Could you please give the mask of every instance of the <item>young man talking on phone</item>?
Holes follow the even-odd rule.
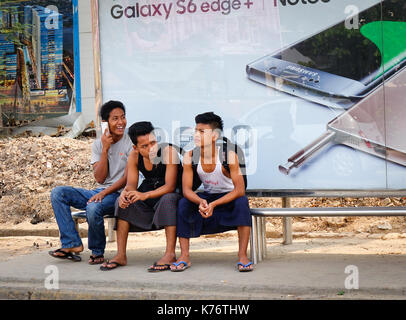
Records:
[[[101,106],[100,113],[102,121],[109,124],[99,139],[95,140],[92,146],[91,164],[93,168],[94,177],[98,184],[98,188],[91,190],[67,186],[60,186],[53,189],[51,193],[51,201],[55,216],[60,232],[61,249],[48,252],[51,256],[61,259],[68,259],[72,261],[82,261],[78,254],[84,250],[83,244],[74,224],[70,207],[86,211],[86,218],[89,225],[88,232],[88,246],[92,253],[89,260],[89,264],[99,264],[104,262],[104,253],[106,242],[104,223],[104,216],[113,213],[116,200],[120,197],[120,191],[126,186],[126,171],[127,159],[132,149],[132,143],[125,130],[127,124],[124,104],[118,101],[110,101]]]

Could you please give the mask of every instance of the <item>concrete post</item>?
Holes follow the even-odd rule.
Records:
[[[292,244],[293,239],[292,230],[292,217],[283,217],[283,243],[284,245],[288,245]],[[285,208],[289,208],[291,207],[291,203],[290,198],[286,197],[285,197],[283,198],[282,199],[282,207]]]

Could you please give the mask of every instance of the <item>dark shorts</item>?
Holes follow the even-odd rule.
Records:
[[[161,229],[167,226],[176,226],[177,218],[176,219],[177,214],[178,202],[182,197],[177,193],[170,193],[162,196],[156,204],[152,207],[143,201],[138,201],[125,209],[120,208],[117,200],[116,205],[115,216],[130,223],[130,232],[137,232],[157,230]],[[116,223],[115,229],[116,231],[117,225]]]
[[[251,227],[252,222],[249,205],[248,198],[243,196],[229,203],[219,206],[214,209],[213,214],[210,218],[206,219],[202,217],[198,210],[198,206],[185,198],[183,198],[179,201],[177,221],[177,236],[184,238],[195,238],[201,235],[220,233],[231,230],[235,230],[240,226],[247,226]],[[217,194],[211,194],[204,192],[198,194],[202,199],[206,199],[210,203],[224,196],[227,193]]]

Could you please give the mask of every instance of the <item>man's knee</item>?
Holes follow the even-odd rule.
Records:
[[[234,205],[237,206],[245,206],[249,207],[249,202],[247,196],[241,196],[243,197],[238,197],[240,198],[235,199]]]
[[[61,201],[62,197],[63,199],[64,192],[66,187],[62,186],[58,186],[58,187],[53,188],[51,192],[51,201],[54,202]]]
[[[179,194],[175,193],[166,193],[168,194],[164,194],[161,198],[161,201],[168,202],[178,203],[178,202],[180,198]]]
[[[86,213],[87,219],[89,223],[100,221],[104,221],[103,218],[104,220],[102,213],[102,208],[101,203],[91,202],[92,203],[88,203],[86,207]]]
[[[183,215],[181,214],[187,213],[190,209],[192,203],[187,199],[185,198],[181,198],[178,203],[178,214]]]

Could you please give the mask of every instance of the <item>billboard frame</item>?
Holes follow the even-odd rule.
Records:
[[[93,55],[94,65],[94,75],[95,97],[95,103],[96,125],[99,129],[101,121],[99,114],[99,110],[102,104],[103,99],[102,92],[102,77],[101,64],[100,41],[100,36],[99,13],[99,0],[91,0],[91,7],[92,29]]]
[[[351,198],[374,197],[382,198],[391,197],[406,197],[406,185],[404,189],[372,189],[368,190],[362,189],[358,190],[310,189],[249,189],[248,187],[246,194],[251,197],[270,197],[289,198],[322,197],[339,198],[346,197]],[[103,102],[102,87],[102,72],[101,68],[100,35],[99,2],[99,0],[91,0],[92,31],[94,64],[95,82],[95,105],[97,117],[97,127],[100,127],[100,118],[98,111]]]
[[[78,0],[72,0],[73,12],[73,34],[74,38],[73,42],[74,58],[75,65],[74,63],[75,86],[75,90],[76,100],[75,99],[76,107],[76,112],[82,112],[82,94],[81,87],[80,56],[80,52],[79,29],[79,17]]]

